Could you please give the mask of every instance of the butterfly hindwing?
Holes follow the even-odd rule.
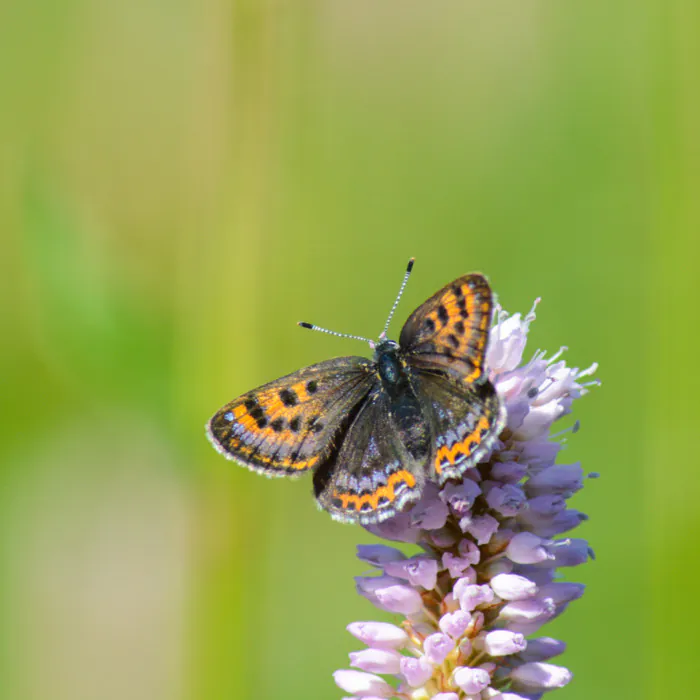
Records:
[[[330,513],[334,519],[346,522],[359,522],[366,525],[386,520],[420,497],[425,479],[424,465],[418,464],[408,456],[391,419],[385,394],[376,386],[356,413],[337,453],[314,473],[314,491],[321,507]]]
[[[484,370],[484,358],[492,312],[492,294],[487,280],[481,274],[468,274],[445,286],[415,310],[403,326],[399,342],[409,361],[416,368],[433,368],[451,375],[458,383],[467,385],[487,380]]]
[[[431,423],[434,443],[432,461],[429,467],[433,479],[442,484],[450,478],[460,478],[466,470],[484,459],[496,441],[505,424],[505,413],[497,393],[492,384],[486,381],[466,387],[458,385],[448,377],[430,373],[416,372],[416,389],[423,401]]]
[[[372,364],[368,359],[360,357],[341,357],[313,365],[252,390],[226,405],[215,414],[207,426],[207,433],[215,448],[228,458],[236,460],[253,470],[272,476],[294,475],[319,466],[329,455],[349,413],[367,395],[372,385]]]

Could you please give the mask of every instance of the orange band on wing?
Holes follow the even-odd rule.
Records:
[[[267,416],[274,417],[289,410],[284,404],[280,398],[277,391],[274,391],[267,394],[260,394],[257,398],[259,405]]]
[[[454,465],[458,456],[463,455],[468,457],[481,442],[482,436],[490,428],[490,423],[486,417],[482,415],[474,431],[465,437],[463,441],[456,443],[451,447],[443,446],[438,449],[435,460],[435,468],[438,475],[442,470],[442,465],[447,461],[450,465]]]
[[[464,377],[464,383],[468,384],[472,383],[478,379],[482,374],[482,370],[480,366],[476,366],[468,375]]]
[[[356,510],[360,511],[365,504],[370,504],[373,510],[377,510],[380,498],[385,498],[391,503],[396,499],[395,485],[399,483],[405,483],[412,489],[415,485],[416,481],[414,475],[404,469],[390,474],[386,485],[379,487],[372,493],[361,494],[343,493],[334,492],[333,496],[341,500],[343,509],[348,509],[353,503]]]
[[[489,311],[491,305],[487,302],[483,302],[480,306],[480,310],[483,315],[479,326],[482,331],[484,331],[487,329],[491,319]]]
[[[259,405],[270,420],[280,415],[290,415],[290,409],[294,406],[308,402],[311,398],[307,389],[308,381],[302,381],[294,384],[281,391],[277,389],[259,393],[256,398]],[[292,401],[287,403],[283,400],[282,393],[286,393]]]
[[[319,461],[320,455],[315,455],[306,460],[294,460],[290,457],[279,459],[275,459],[270,455],[256,453],[252,461],[256,464],[270,465],[276,468],[280,468],[296,470],[303,470],[311,468]],[[254,451],[252,447],[244,444],[238,438],[230,437],[225,447],[233,457],[239,456],[244,460],[252,455]]]
[[[258,428],[256,420],[252,416],[248,414],[244,414],[237,422],[245,431],[253,434],[257,434],[262,432],[262,428]]]
[[[491,306],[490,299],[483,300],[482,295],[473,290],[469,283],[465,283],[457,290],[447,290],[440,299],[440,307],[431,311],[427,316],[435,330],[435,343],[438,348],[446,348],[451,353],[455,353],[459,356],[464,356],[474,368],[462,378],[465,384],[473,384],[483,375],[483,357],[488,337],[488,330],[491,320]]]
[[[479,310],[481,315],[477,329],[481,332],[476,344],[476,355],[470,358],[471,363],[474,365],[474,369],[464,377],[464,383],[469,384],[474,382],[482,376],[483,372],[482,366],[483,360],[483,355],[488,337],[486,331],[490,322],[490,307],[488,302],[484,302],[479,305]],[[473,296],[467,297],[467,307],[470,317],[475,309],[475,300]]]
[[[309,401],[310,397],[307,391],[307,381],[302,381],[292,385],[291,390],[295,392],[298,398],[299,402],[303,403]]]

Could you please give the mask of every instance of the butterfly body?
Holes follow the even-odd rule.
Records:
[[[312,365],[245,394],[219,410],[207,425],[208,436],[218,452],[268,476],[296,475],[313,469],[314,492],[320,506],[338,520],[366,524],[384,521],[419,499],[427,479],[440,483],[459,477],[487,454],[502,430],[505,418],[501,402],[485,371],[484,358],[492,310],[491,291],[483,275],[473,274],[459,278],[425,302],[406,321],[398,343],[380,336],[371,359],[355,356],[343,357]]]
[[[376,373],[381,381],[377,383],[378,402],[385,405],[381,408],[389,414],[393,429],[399,437],[407,455],[415,462],[422,463],[429,457],[431,440],[429,427],[421,400],[414,386],[416,379],[413,375],[409,364],[404,358],[399,344],[389,339],[378,344],[375,350],[375,363]]]

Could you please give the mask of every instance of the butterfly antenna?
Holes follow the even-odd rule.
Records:
[[[398,294],[390,312],[383,331],[382,332],[379,337],[381,341],[386,338],[390,323],[403,293],[412,270],[414,264],[415,258],[411,258],[408,262],[407,268],[401,285]]]
[[[303,328],[324,333],[342,338],[355,339],[366,342],[367,342],[373,350],[375,343],[369,339],[359,336],[341,333],[320,327],[314,324],[299,321],[297,325]]]

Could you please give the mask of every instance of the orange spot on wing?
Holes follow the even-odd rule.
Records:
[[[257,433],[261,432],[257,425],[256,420],[246,413],[237,421],[247,432]]]
[[[297,396],[300,403],[307,402],[310,398],[306,388],[306,381],[302,381],[295,384],[290,389],[295,392]]]
[[[306,460],[300,461],[294,461],[288,458],[279,461],[279,465],[285,468],[299,470],[308,469],[315,465],[319,461],[319,456],[315,455]]]
[[[348,509],[353,503],[356,511],[360,511],[365,504],[369,503],[374,511],[378,508],[379,500],[383,497],[389,500],[390,503],[396,499],[395,485],[401,483],[407,484],[410,488],[414,487],[416,482],[414,475],[404,469],[391,474],[388,479],[386,485],[377,488],[374,492],[367,494],[362,494],[342,493],[334,492],[333,496],[340,499],[344,509]]]
[[[272,470],[284,469],[303,470],[312,468],[320,459],[320,455],[314,455],[304,460],[298,460],[295,461],[290,458],[276,459],[270,454],[265,454],[257,451],[249,462],[254,465],[268,467]],[[252,456],[253,450],[251,446],[244,444],[237,438],[231,437],[228,441],[227,448],[232,455],[239,457],[245,460]]]
[[[261,394],[256,397],[260,406],[268,417],[274,418],[277,414],[287,412],[289,409],[284,404],[280,398],[276,389],[265,394]]]
[[[451,292],[444,296],[443,305],[447,312],[449,321],[455,320],[459,320],[461,316],[461,310],[458,304],[457,297]]]
[[[271,420],[278,416],[289,416],[296,412],[298,405],[309,402],[311,398],[306,388],[306,381],[301,381],[288,387],[289,391],[293,392],[296,397],[296,404],[293,406],[286,406],[279,395],[280,389],[269,390],[260,394],[256,397],[260,406],[267,416]]]
[[[482,374],[482,370],[480,366],[475,366],[474,370],[467,375],[464,379],[464,383],[472,383],[478,379]]]
[[[273,463],[270,458],[264,458],[267,463],[272,463],[272,466],[277,468],[280,467],[287,469],[300,470],[304,470],[312,468],[319,460],[319,456],[315,455],[306,460],[299,460],[293,461],[289,459],[280,460]]]
[[[464,291],[466,303],[466,307],[469,318],[472,316],[475,310],[475,301],[476,301],[474,292],[470,289],[468,285],[465,285],[465,289]]]
[[[480,311],[482,315],[479,326],[482,331],[487,329],[490,322],[490,304],[487,302],[483,302],[480,307]]]
[[[465,437],[463,441],[454,444],[452,447],[442,446],[437,452],[435,460],[435,468],[438,473],[441,473],[443,464],[447,461],[450,465],[454,465],[458,456],[462,455],[469,456],[480,443],[482,439],[480,434],[482,430],[488,430],[490,427],[490,421],[483,415],[479,420],[474,431]]]

